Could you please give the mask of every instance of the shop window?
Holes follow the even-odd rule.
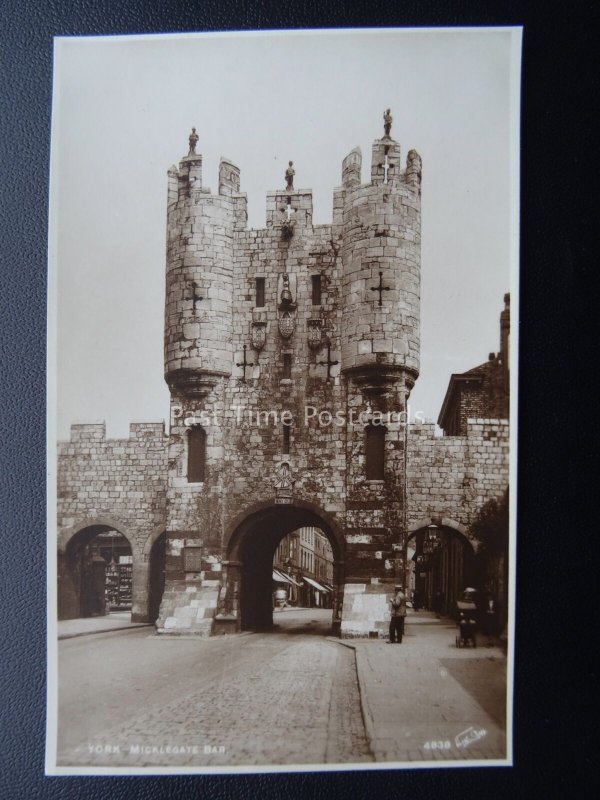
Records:
[[[192,426],[188,433],[188,453],[187,476],[188,482],[193,483],[197,483],[204,482],[206,469],[206,434],[203,428],[199,426]]]
[[[365,448],[366,480],[384,480],[384,475],[385,436],[386,432],[385,427],[378,425],[369,425],[365,430]]]

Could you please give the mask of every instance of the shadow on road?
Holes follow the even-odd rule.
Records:
[[[488,656],[466,660],[453,659],[440,659],[440,663],[448,671],[485,711],[503,730],[506,726],[506,671],[505,664],[501,661]]]
[[[273,627],[264,633],[278,634],[328,636],[332,633],[332,610],[315,608],[299,609],[294,608],[273,612]]]

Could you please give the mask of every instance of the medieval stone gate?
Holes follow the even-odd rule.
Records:
[[[344,637],[384,631],[391,585],[405,579],[407,538],[417,520],[446,516],[467,527],[474,511],[490,496],[500,496],[508,481],[508,426],[504,420],[471,419],[463,436],[435,437],[433,424],[407,425],[407,400],[419,373],[421,159],[413,149],[402,162],[399,143],[391,137],[389,116],[383,137],[373,142],[370,179],[362,184],[360,149],[353,150],[342,162],[342,185],[334,190],[332,225],[313,225],[311,190],[297,188],[291,161],[283,188],[268,193],[266,228],[247,229],[247,198],[240,190],[240,170],[228,160],[220,160],[218,193],[204,187],[195,131],[190,138],[189,152],[168,177],[165,373],[171,396],[169,436],[155,426],[133,427],[129,442],[105,442],[102,431],[80,425],[74,432],[80,444],[89,435],[94,445],[88,467],[97,479],[78,484],[76,463],[86,455],[74,441],[59,449],[59,529],[76,525],[80,515],[133,516],[143,542],[157,526],[166,531],[165,586],[157,627],[160,632],[222,633],[269,624],[265,577],[279,539],[300,526],[313,525],[324,531],[333,546],[336,575],[334,627]],[[140,616],[149,610],[140,588]],[[137,574],[150,568],[141,556]]]

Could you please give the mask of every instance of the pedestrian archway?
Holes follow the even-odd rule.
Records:
[[[415,607],[432,611],[438,614],[452,615],[458,596],[466,586],[478,584],[474,546],[464,532],[440,519],[436,522],[425,520],[423,524],[409,533],[407,544],[407,554],[412,555],[408,568],[408,588]]]
[[[133,601],[133,553],[130,541],[121,531],[107,524],[92,524],[79,530],[70,537],[63,552],[59,552],[58,597],[58,619],[67,619],[83,617],[103,616],[112,612],[131,612]]]
[[[280,544],[289,534],[306,529],[312,529],[322,534],[330,545],[332,558],[331,581],[317,581],[313,576],[313,582],[324,589],[330,586],[331,590],[327,603],[331,608],[332,631],[338,634],[341,622],[341,594],[343,590],[344,539],[335,522],[328,516],[309,504],[281,505],[270,504],[263,506],[249,514],[234,526],[227,544],[227,581],[230,606],[237,617],[240,630],[268,630],[273,628],[274,588],[274,558]],[[302,578],[309,571],[296,561],[290,570],[284,569],[277,570],[279,575],[288,573],[296,583],[320,591]]]

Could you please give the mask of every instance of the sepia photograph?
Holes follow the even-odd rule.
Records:
[[[506,766],[512,765],[519,284],[519,165],[521,27],[285,31],[55,38],[50,179],[48,354],[48,660],[46,768],[47,775],[131,775]]]

